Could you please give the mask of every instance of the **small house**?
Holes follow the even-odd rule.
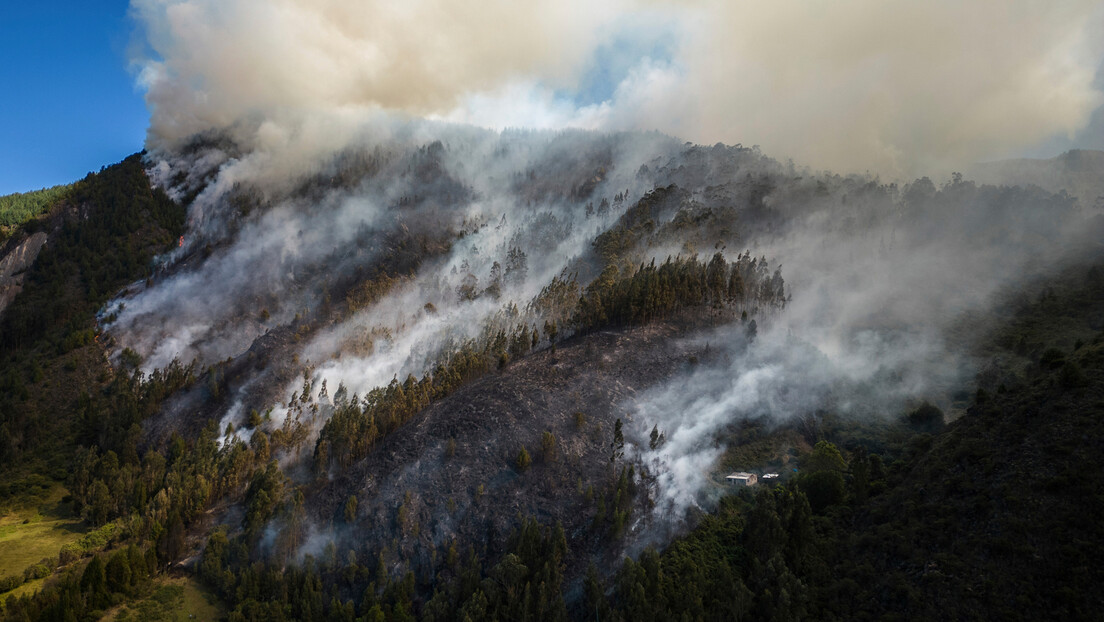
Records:
[[[727,484],[737,486],[754,486],[757,482],[757,477],[755,474],[744,472],[738,472],[727,476],[726,481]]]

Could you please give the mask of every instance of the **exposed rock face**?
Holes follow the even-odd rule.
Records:
[[[39,232],[30,236],[10,249],[0,260],[0,315],[14,298],[21,292],[24,278],[24,273],[34,262],[47,240],[47,233]]]

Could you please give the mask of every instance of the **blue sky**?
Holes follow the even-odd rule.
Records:
[[[93,3],[67,0],[42,3],[3,2],[0,6],[0,84],[6,85],[0,101],[0,195],[21,192],[73,181],[114,162],[142,149],[149,118],[141,95],[127,69],[126,51],[132,30],[125,0],[101,0]]]

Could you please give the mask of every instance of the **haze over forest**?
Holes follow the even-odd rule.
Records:
[[[1096,617],[1100,526],[1085,518],[1101,506],[1104,382],[1104,118],[1104,6],[1099,2],[874,3],[744,5],[716,2],[380,3],[132,0],[131,66],[152,118],[142,152],[64,187],[0,198],[0,512],[0,585],[5,619],[169,619],[174,611],[225,619],[788,619]]]

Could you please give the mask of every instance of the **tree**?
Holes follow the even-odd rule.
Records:
[[[606,601],[605,594],[595,565],[592,560],[588,566],[584,582],[584,595],[587,608],[586,612],[588,619],[592,611],[596,619],[601,619],[598,614],[603,613],[607,619],[609,617],[608,612],[609,607]]]
[[[478,295],[478,279],[474,274],[468,273],[463,278],[457,291],[458,297],[460,301],[467,301],[474,300]]]
[[[180,558],[185,550],[185,530],[183,522],[178,513],[174,513],[170,519],[167,527],[162,533],[157,544],[157,550],[161,563],[166,564]]]
[[[489,283],[488,287],[487,287],[484,292],[496,300],[500,299],[501,293],[503,276],[502,275],[502,268],[498,261],[494,261],[490,270]]]
[[[909,413],[907,417],[909,424],[919,431],[930,433],[938,432],[944,425],[944,416],[942,411],[937,407],[925,401],[917,408]]]
[[[817,442],[812,453],[805,459],[803,471],[796,479],[798,486],[806,495],[813,510],[819,513],[829,506],[840,503],[844,500],[846,489],[843,473],[847,465],[837,447],[828,441],[821,440]]]
[[[832,471],[841,472],[845,470],[847,465],[838,449],[834,444],[824,440],[816,442],[812,453],[805,459],[803,467],[805,471]]]
[[[93,608],[102,608],[110,604],[109,595],[107,591],[105,568],[100,556],[95,555],[86,567],[81,577],[80,584],[81,591],[88,595],[89,602]]]
[[[531,456],[524,446],[520,450],[516,459],[516,463],[517,469],[521,472],[525,472],[529,467],[531,463]]]
[[[624,447],[623,425],[622,421],[619,417],[615,422],[614,435],[614,439],[610,446],[611,448],[610,463],[615,462],[617,459],[622,457],[624,453],[623,449]]]
[[[851,495],[853,500],[860,503],[866,500],[870,483],[871,467],[870,460],[867,455],[865,448],[859,446],[854,450],[852,458],[849,465],[851,477]]]
[[[355,522],[357,514],[358,501],[356,495],[350,495],[345,504],[343,515],[344,519],[347,524],[351,524]]]
[[[507,253],[506,264],[504,274],[504,282],[508,284],[520,284],[524,282],[527,276],[527,256],[519,247],[511,247]]]
[[[805,493],[814,512],[820,513],[828,507],[842,502],[845,497],[846,488],[843,476],[840,472],[827,470],[801,474],[796,478],[799,489]]]
[[[105,568],[105,573],[107,589],[113,593],[127,593],[132,580],[132,572],[126,550],[121,549],[112,555]]]
[[[545,462],[551,462],[555,460],[556,438],[550,431],[543,431],[541,441],[542,457]]]
[[[726,281],[725,276],[726,276],[727,264],[721,252],[717,252],[713,256],[708,265],[706,271],[706,283],[710,298],[715,306],[719,306],[725,298],[727,293]]]
[[[550,341],[552,354],[555,354],[556,350],[556,339],[559,333],[559,329],[554,319],[550,321],[546,321],[544,325],[544,331]]]
[[[254,475],[246,494],[246,503],[245,530],[252,535],[258,535],[270,516],[282,502],[285,484],[283,474],[276,460],[271,460],[264,470],[260,470]]]
[[[1089,383],[1088,378],[1080,366],[1075,361],[1068,361],[1063,366],[1059,375],[1059,382],[1062,387],[1068,389],[1073,389],[1088,386]]]

